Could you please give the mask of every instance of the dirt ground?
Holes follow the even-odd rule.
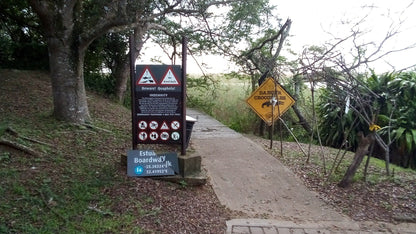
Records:
[[[355,221],[377,221],[393,223],[400,223],[405,222],[416,223],[416,181],[414,172],[396,172],[393,177],[386,177],[383,170],[377,171],[371,167],[369,169],[369,175],[376,174],[377,181],[370,181],[366,182],[361,179],[356,181],[348,188],[342,188],[336,185],[340,180],[331,181],[327,181],[325,176],[323,176],[322,168],[312,164],[305,164],[305,157],[290,157],[280,156],[280,142],[275,141],[273,150],[270,150],[270,140],[250,136],[251,139],[261,145],[268,151],[282,162],[300,178],[309,189],[318,193],[321,200],[332,206],[336,210],[347,215]],[[297,152],[297,155],[302,155],[298,144],[291,142],[283,142],[283,149]],[[311,147],[312,154],[319,154],[320,148],[316,146]],[[303,149],[307,149],[309,145],[301,144]],[[352,153],[347,157],[353,157]]]

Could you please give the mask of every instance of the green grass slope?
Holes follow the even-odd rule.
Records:
[[[191,232],[195,233],[208,232],[217,233],[223,231],[229,213],[220,206],[210,186],[191,187],[145,178],[127,178],[125,167],[120,164],[120,158],[131,146],[131,132],[130,111],[124,107],[91,93],[87,95],[94,128],[82,125],[74,125],[55,120],[52,116],[52,98],[50,81],[47,73],[34,71],[0,70],[0,233],[166,233]]]

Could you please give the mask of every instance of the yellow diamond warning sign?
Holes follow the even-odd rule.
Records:
[[[264,120],[268,125],[272,125],[273,121],[277,119],[285,113],[296,101],[285,91],[283,87],[276,83],[273,78],[269,78],[261,84],[251,95],[246,101],[249,106],[256,112],[258,116]]]

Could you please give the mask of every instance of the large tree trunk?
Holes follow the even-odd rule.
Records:
[[[362,161],[364,157],[368,152],[369,146],[373,143],[374,139],[374,135],[370,134],[365,137],[364,136],[362,132],[358,133],[359,144],[356,151],[353,161],[347,170],[347,171],[344,176],[340,183],[337,185],[344,188],[349,186],[351,183],[356,172]]]
[[[130,53],[126,55],[126,57],[121,61],[117,62],[117,66],[115,74],[116,82],[116,94],[117,100],[121,103],[123,102],[127,88],[129,77],[130,72],[129,74],[130,65],[129,63]],[[148,23],[147,25],[141,25],[140,27],[136,27],[134,30],[134,37],[135,39],[133,47],[135,48],[134,54],[135,52],[135,58],[136,60],[139,55],[141,50],[145,42],[144,37],[149,27]]]
[[[30,0],[29,3],[39,17],[47,39],[49,55],[50,72],[52,87],[54,115],[57,119],[74,123],[83,123],[90,120],[83,75],[84,54],[88,43],[81,43],[80,29],[76,27],[75,17],[76,13],[76,9],[80,9],[79,4],[82,4],[76,0],[66,1],[59,1],[54,3],[45,1]]]
[[[54,115],[57,119],[75,123],[83,123],[89,121],[90,117],[87,102],[83,74],[84,51],[78,51],[75,52],[71,42],[64,41],[60,38],[49,38],[48,41],[50,68],[52,87],[54,111]]]

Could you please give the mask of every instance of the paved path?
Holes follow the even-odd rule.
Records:
[[[362,224],[354,222],[347,217],[338,213],[321,201],[316,194],[308,190],[294,174],[260,146],[249,139],[225,126],[216,120],[202,113],[192,109],[188,109],[186,114],[197,119],[192,131],[191,144],[202,158],[202,164],[205,169],[220,202],[231,210],[243,212],[248,215],[246,219],[235,219],[227,222],[227,233],[331,233],[340,231],[340,233],[358,233],[362,228]],[[380,231],[389,231],[394,232],[391,227],[385,230],[385,226],[376,225],[373,229]],[[400,233],[409,232],[416,229],[400,229]]]

